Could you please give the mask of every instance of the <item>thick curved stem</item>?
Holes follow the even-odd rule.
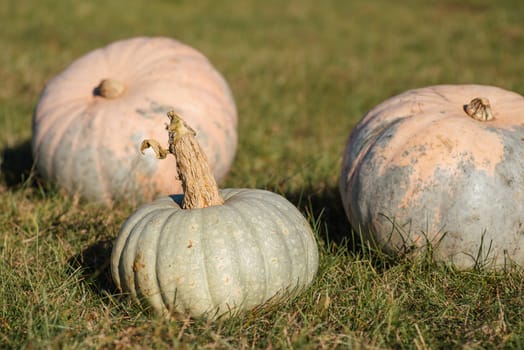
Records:
[[[222,205],[224,202],[219,193],[217,184],[209,165],[205,154],[195,138],[196,132],[185,123],[173,110],[167,114],[170,119],[170,123],[167,127],[169,138],[169,144],[168,149],[163,149],[156,140],[143,140],[141,147],[141,151],[151,147],[155,152],[157,158],[164,159],[169,152],[174,155],[176,159],[178,171],[181,179],[184,192],[183,208],[188,209],[203,208],[215,205]]]

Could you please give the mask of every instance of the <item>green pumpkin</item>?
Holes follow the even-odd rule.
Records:
[[[198,148],[184,156],[188,149],[174,150],[175,145],[170,145],[170,150],[164,150],[150,141],[146,141],[146,146],[153,146],[161,157],[165,157],[171,151],[175,152],[185,190],[185,196],[166,196],[143,206],[130,216],[122,227],[114,245],[111,261],[112,274],[117,287],[130,294],[136,300],[150,306],[160,314],[187,313],[193,316],[218,317],[252,309],[278,296],[289,296],[311,284],[318,267],[318,253],[315,238],[307,221],[294,205],[278,194],[259,189],[227,189],[214,192],[214,179],[199,168],[206,160],[199,160],[202,154]],[[189,148],[197,146],[191,133],[183,137],[192,138]],[[178,126],[174,139],[184,134]],[[198,190],[207,186],[210,192]],[[189,166],[182,164],[187,159]]]

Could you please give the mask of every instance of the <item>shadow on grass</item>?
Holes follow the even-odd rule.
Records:
[[[33,164],[33,160],[31,146],[31,140],[27,140],[13,147],[5,148],[2,152],[1,170],[6,184],[9,188],[17,188],[24,184],[31,176]]]
[[[327,253],[336,255],[341,252],[350,255],[354,258],[367,260],[378,270],[385,270],[399,263],[399,257],[390,256],[376,248],[371,247],[369,242],[363,242],[361,234],[353,229],[347,218],[339,191],[337,187],[328,187],[321,190],[309,188],[303,190],[299,193],[285,193],[284,196],[300,209],[303,213],[307,213],[317,230],[319,238],[327,249]]]
[[[291,202],[296,205],[301,212],[306,213],[316,222],[319,236],[326,242],[336,243],[338,245],[347,245],[348,250],[353,251],[358,248],[359,243],[354,236],[352,232],[351,226],[346,216],[340,195],[337,187],[328,187],[321,190],[309,188],[304,189],[299,193],[285,193],[284,196]]]
[[[85,249],[77,255],[69,259],[69,265],[73,271],[79,270],[82,278],[89,287],[97,293],[102,295],[107,294],[116,294],[117,292],[116,287],[112,280],[110,269],[110,261],[112,246],[112,240],[108,239],[107,240],[99,241]]]

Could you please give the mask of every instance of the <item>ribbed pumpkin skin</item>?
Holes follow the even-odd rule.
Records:
[[[157,313],[187,312],[193,316],[213,317],[251,309],[263,303],[284,290],[305,287],[311,283],[318,268],[318,253],[315,238],[308,223],[298,210],[283,197],[268,191],[247,189],[227,189],[220,192],[226,204],[199,209],[183,210],[172,197],[163,197],[138,209],[124,224],[114,244],[111,259],[111,272],[117,287],[131,294],[133,298],[152,306]]]
[[[460,268],[469,268],[480,262],[496,268],[512,261],[524,266],[524,99],[521,95],[495,87],[474,85],[442,85],[408,91],[385,101],[367,113],[353,130],[346,145],[341,173],[340,190],[347,215],[354,228],[362,232],[364,238],[375,243],[389,253],[396,253],[427,245],[428,241],[434,246],[434,259],[453,263]],[[495,120],[482,122],[473,119],[464,113],[464,106],[477,96],[489,99]]]
[[[115,200],[135,200],[139,202],[148,201],[158,194],[181,193],[181,185],[172,181],[177,175],[175,162],[160,162],[150,151],[145,158],[139,151],[140,142],[146,137],[159,138],[165,137],[165,131],[157,126],[165,123],[166,112],[173,109],[183,115],[190,126],[198,132],[197,139],[204,149],[217,180],[223,178],[230,166],[235,154],[237,142],[237,114],[235,104],[227,83],[204,56],[194,49],[173,39],[160,37],[139,37],[112,43],[106,47],[95,50],[78,59],[47,84],[40,98],[33,117],[33,134],[32,147],[37,168],[44,178],[56,184],[72,195],[79,195],[88,200],[110,204]],[[101,81],[109,78],[124,83],[125,90],[120,97],[110,99],[97,95],[96,88]]]

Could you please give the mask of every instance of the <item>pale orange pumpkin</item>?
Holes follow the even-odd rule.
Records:
[[[33,116],[33,133],[32,148],[37,169],[43,177],[62,188],[67,194],[110,205],[116,200],[131,200],[139,203],[150,200],[158,194],[171,194],[182,193],[181,182],[172,182],[177,173],[175,162],[160,162],[151,151],[144,157],[139,153],[140,142],[146,137],[162,137],[163,133],[157,125],[164,122],[166,111],[174,110],[184,115],[188,124],[198,132],[198,138],[208,158],[215,177],[219,180],[223,178],[229,169],[235,154],[237,143],[237,111],[231,92],[225,80],[202,53],[174,39],[162,37],[139,37],[115,42],[105,47],[93,51],[78,59],[48,83],[39,100]]]
[[[519,94],[491,86],[469,85],[440,85],[408,91],[385,101],[368,112],[352,131],[345,150],[340,181],[340,188],[346,212],[354,228],[361,233],[365,240],[392,254],[419,251],[431,246],[434,259],[452,263],[461,269],[477,266],[502,267],[514,262],[524,265],[524,97]]]

